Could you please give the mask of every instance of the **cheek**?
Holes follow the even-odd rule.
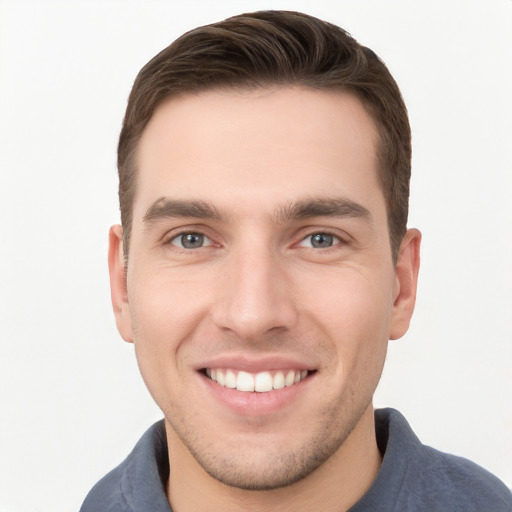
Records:
[[[141,375],[154,400],[167,415],[180,404],[180,394],[172,391],[181,389],[190,375],[185,371],[187,347],[186,340],[192,338],[205,313],[208,309],[205,305],[205,294],[198,292],[197,288],[190,283],[174,278],[164,277],[162,272],[155,272],[143,279],[138,276],[132,281],[137,284],[128,290],[128,295],[136,356]]]
[[[336,331],[340,333],[351,333],[357,337],[373,333],[380,337],[383,333],[388,334],[393,303],[392,298],[392,286],[383,279],[370,279],[359,272],[350,270],[344,270],[327,277],[322,283],[318,280],[303,289],[304,309],[310,311],[321,320],[331,332]]]
[[[154,272],[144,278],[133,279],[137,284],[128,290],[128,296],[134,336],[134,342],[140,366],[147,363],[158,365],[167,365],[179,361],[177,355],[180,350],[182,342],[190,336],[200,323],[202,317],[207,309],[205,291],[197,288],[198,283],[177,279],[175,275],[167,276],[160,272]]]
[[[339,377],[345,379],[355,372],[380,372],[385,356],[389,336],[392,307],[392,296],[383,280],[368,279],[359,273],[346,271],[337,275],[337,279],[331,279],[321,292],[309,296],[308,302],[310,306],[304,305],[304,311],[309,310],[313,321],[321,328],[323,336],[331,340],[340,363],[336,371],[345,373]]]

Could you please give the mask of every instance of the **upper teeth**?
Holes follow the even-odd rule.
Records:
[[[245,392],[267,392],[276,389],[280,389],[291,386],[299,382],[307,376],[308,370],[297,370],[277,371],[272,375],[273,372],[265,371],[253,374],[243,371],[238,371],[227,369],[214,369],[208,368],[206,371],[207,376],[222,386]]]

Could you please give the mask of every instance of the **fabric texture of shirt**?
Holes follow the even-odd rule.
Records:
[[[365,495],[351,508],[349,512],[503,512],[512,512],[512,495],[503,483],[487,471],[466,459],[443,453],[421,444],[405,419],[398,411],[391,409],[383,409],[375,411],[377,441],[384,460],[375,481]],[[169,465],[164,420],[154,425],[145,433],[129,456],[117,467],[96,484],[85,499],[79,512],[172,512],[166,496],[165,488],[169,473]]]

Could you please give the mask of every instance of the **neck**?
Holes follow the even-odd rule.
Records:
[[[227,512],[253,512],[264,510],[271,512],[298,512],[314,510],[325,512],[335,512],[346,511],[364,495],[375,479],[381,464],[381,456],[376,443],[373,407],[369,405],[356,427],[333,455],[319,467],[305,478],[291,485],[268,491],[249,491],[228,486],[209,476],[196,461],[171,428],[166,424],[169,449],[169,455],[171,471],[167,487],[167,496],[172,508],[173,512],[205,512],[218,509]]]

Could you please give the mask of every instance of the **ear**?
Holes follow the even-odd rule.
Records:
[[[415,229],[410,229],[407,232],[400,246],[396,268],[396,281],[390,333],[390,339],[394,340],[400,338],[407,332],[414,309],[416,299],[416,295],[420,257],[420,251],[421,233]]]
[[[128,342],[133,342],[131,319],[130,311],[128,305],[126,271],[124,260],[123,249],[122,227],[119,225],[115,225],[110,228],[109,235],[109,249],[108,260],[110,277],[111,297],[117,327],[123,339]]]

